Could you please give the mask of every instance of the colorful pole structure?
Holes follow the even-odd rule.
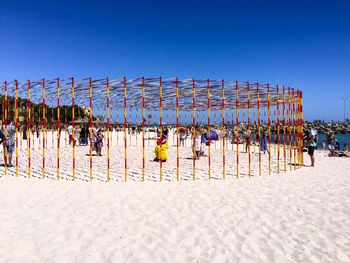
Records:
[[[162,77],[160,77],[159,88],[159,106],[160,104],[159,113],[160,131],[160,137],[162,138],[163,129],[162,120],[162,106]],[[160,154],[160,173],[160,181],[161,183],[163,179],[162,166],[162,162],[163,162],[162,158],[162,154]],[[160,147],[160,152],[162,152],[162,149],[163,145],[161,142]]]
[[[294,88],[292,88],[292,94],[293,102],[292,106],[293,124],[293,148],[294,166],[294,170],[296,170],[297,166],[297,161],[296,148],[297,144],[296,129],[296,119],[297,117],[295,104],[296,104],[295,94],[296,96]]]
[[[304,165],[303,164],[303,106],[302,95],[302,91],[299,90],[299,100],[300,108],[299,112],[300,126],[300,163],[299,167]]]
[[[223,179],[226,179],[226,156],[225,139],[226,135],[225,122],[225,91],[224,93],[225,87],[225,82],[223,79],[221,82],[222,86],[221,95],[222,99],[221,104],[221,113],[222,121],[221,119],[222,124],[221,128],[222,144],[222,155],[223,173]]]
[[[54,147],[54,127],[53,129],[54,123],[54,110],[52,106],[51,111],[51,122],[52,136],[52,147]]]
[[[75,112],[75,85],[74,78],[71,78],[71,92],[72,114],[72,176],[73,174],[72,180],[74,181],[76,178],[76,170],[75,151]]]
[[[128,177],[127,156],[127,130],[126,132],[127,126],[127,88],[126,79],[124,76],[124,116],[123,114],[124,118],[124,181],[126,182],[128,178],[126,177]]]
[[[42,146],[42,178],[45,178],[45,160],[46,136],[46,113],[45,109],[46,105],[46,94],[45,83],[45,79],[43,79],[42,82],[42,114],[43,112],[42,121],[42,141],[43,139]]]
[[[107,180],[109,183],[110,179],[110,92],[109,79],[107,76],[106,81],[106,96],[107,114]]]
[[[7,125],[8,113],[8,84],[6,80],[4,83],[4,101],[5,99],[4,108],[4,120],[5,124],[3,125]],[[8,173],[8,166],[7,168],[8,162],[8,156],[7,147],[4,147],[4,155],[5,163],[4,161],[5,171],[5,175],[9,174]],[[6,139],[5,142],[4,140],[5,144],[6,144]]]
[[[67,146],[67,123],[68,125],[67,120],[67,107],[64,107],[64,115],[65,129],[65,146]],[[68,139],[69,141],[69,138]]]
[[[57,180],[61,179],[60,178],[60,138],[61,133],[60,110],[60,80],[61,79],[57,78],[57,127],[58,125],[57,130]]]
[[[144,77],[142,77],[142,181],[145,181],[145,89]]]
[[[16,165],[16,169],[15,174],[16,172],[16,178],[18,175],[18,168],[19,164],[18,159],[18,103],[19,98],[18,93],[18,82],[19,81],[15,80],[15,145]]]
[[[27,103],[27,114],[26,118],[27,122],[27,147],[28,161],[27,170],[28,178],[32,177],[31,176],[31,143],[30,139],[31,129],[30,130],[31,122],[31,84],[30,80],[27,80],[27,92],[28,96]]]
[[[260,131],[261,124],[261,120],[260,103],[260,96],[259,83],[257,83],[257,101],[258,119],[258,127],[257,131],[258,135],[258,144],[259,168],[259,176],[263,175],[262,174],[261,169],[262,171],[261,162],[261,129]]]
[[[290,87],[288,87],[288,119],[289,137],[289,141],[288,139],[289,145],[289,160],[290,172],[292,169],[292,120],[291,103],[291,99],[290,95],[291,95],[290,91]]]
[[[268,167],[269,175],[271,175],[271,109],[270,92],[270,84],[267,84],[267,91],[268,109]]]
[[[277,167],[277,172],[279,175],[280,171],[280,117],[279,100],[279,87],[277,84]]]
[[[248,81],[247,86],[247,95],[248,113],[248,132],[247,130],[248,136],[247,140],[248,152],[248,175],[250,178],[251,174],[251,153],[250,148],[251,138],[250,121],[250,84]]]
[[[239,96],[238,98],[239,92],[238,94],[239,87],[237,79],[235,82],[236,92],[236,174],[237,180],[239,177]]]
[[[210,133],[211,135],[210,126],[210,81],[211,80],[207,79],[207,97],[208,103],[207,107],[208,115],[208,150],[208,178],[210,181],[211,177],[211,156],[210,152],[211,146],[211,142]]]
[[[192,122],[193,130],[192,134],[193,138],[193,150],[192,148],[193,154],[193,180],[197,179],[196,178],[196,157],[197,159],[196,152],[196,132],[197,134],[196,125],[196,119],[195,114],[196,116],[196,112],[195,95],[196,97],[195,88],[195,81],[193,77],[192,82]]]
[[[282,89],[283,102],[282,106],[282,110],[283,122],[282,121],[283,129],[283,148],[284,166],[284,171],[285,173],[287,169],[286,166],[286,123],[285,100],[285,86],[283,86]]]
[[[92,83],[92,79],[93,78],[89,77],[89,122],[90,132],[89,130],[90,147],[89,151],[90,155],[89,159],[90,163],[89,167],[90,175],[90,181],[92,181],[93,177],[92,169],[93,169],[92,153],[93,145],[92,139],[93,135],[93,103],[93,92],[92,87],[93,89]]]
[[[178,82],[178,78],[176,78],[176,134],[177,138],[176,151],[176,157],[177,175],[177,181],[181,180],[180,179],[179,166],[179,91]]]

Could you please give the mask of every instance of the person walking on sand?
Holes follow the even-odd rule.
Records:
[[[307,128],[308,132],[307,133],[306,144],[308,148],[308,155],[310,156],[311,162],[311,166],[314,167],[315,162],[314,151],[317,146],[317,133],[315,129],[313,127],[311,123],[308,123]]]

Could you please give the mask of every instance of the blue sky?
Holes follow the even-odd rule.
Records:
[[[309,119],[343,119],[343,96],[349,97],[347,115],[350,116],[350,1],[102,1],[66,1],[62,0],[32,1],[0,0],[0,81],[19,79],[19,80],[75,76],[79,77],[92,76],[99,78],[107,75],[115,77],[126,76],[130,78],[142,76],[186,77],[225,79],[266,83],[277,83],[303,89],[304,94],[304,105],[305,117]]]

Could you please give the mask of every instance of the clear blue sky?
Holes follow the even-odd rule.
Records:
[[[0,0],[0,81],[18,79],[19,80],[75,76],[79,78],[91,75],[97,78],[109,75],[114,77],[125,76],[132,78],[142,76],[171,76],[222,79],[283,84],[303,89],[305,118],[343,119],[343,104],[342,97],[349,96],[347,116],[350,117],[350,1],[158,1],[68,1],[60,0],[32,1]]]

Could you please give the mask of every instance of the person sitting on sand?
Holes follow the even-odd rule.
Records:
[[[343,148],[343,152],[348,152],[348,143],[344,143]]]
[[[157,144],[155,148],[155,154],[156,156],[153,161],[158,162],[166,162],[168,158],[168,154],[167,151],[169,147],[168,144],[168,135],[166,131],[163,131],[161,137],[157,140]]]
[[[350,153],[338,151],[336,150],[331,150],[328,156],[331,157],[350,157]]]

